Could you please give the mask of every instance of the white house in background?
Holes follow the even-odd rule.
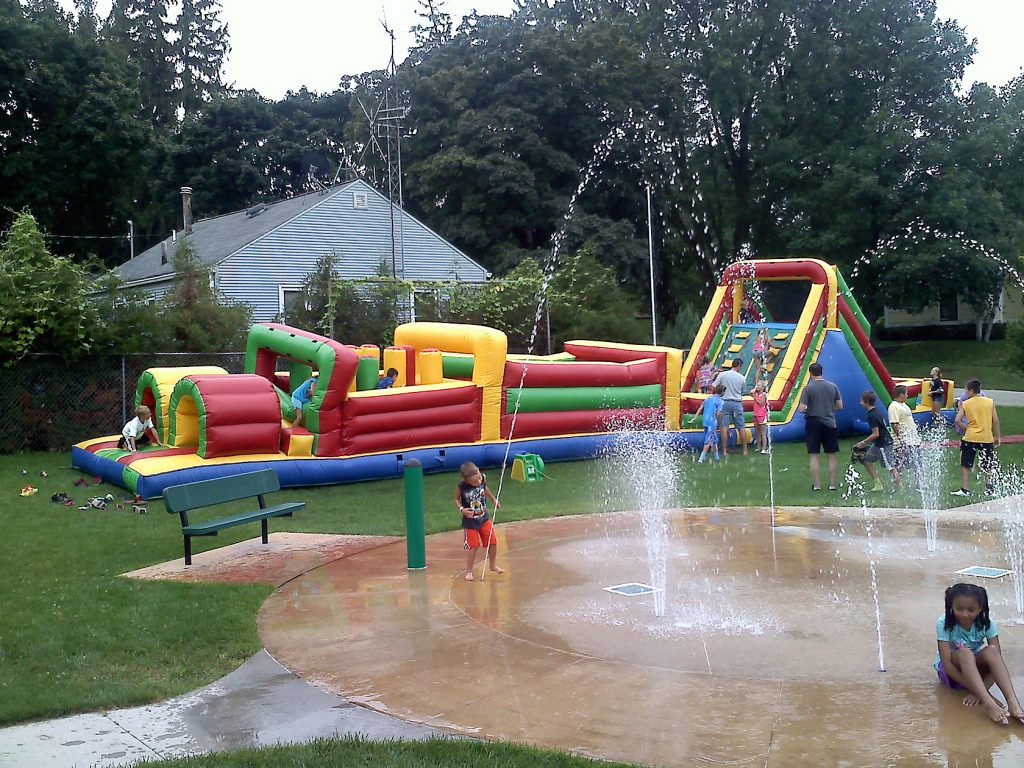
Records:
[[[183,188],[184,229],[114,269],[126,283],[126,288],[134,288],[155,299],[169,291],[173,282],[173,255],[182,238],[193,246],[200,262],[211,270],[216,289],[228,300],[251,305],[254,321],[268,321],[287,314],[287,306],[302,294],[302,284],[321,256],[332,252],[337,255],[336,269],[344,280],[378,276],[382,262],[388,273],[409,281],[452,281],[482,283],[490,276],[486,269],[409,214],[398,208],[366,182],[356,179],[319,191],[191,223],[190,189]]]
[[[976,311],[958,296],[955,285],[950,285],[939,297],[939,301],[925,308],[921,313],[913,314],[885,307],[884,312],[884,327],[889,328],[897,328],[923,326],[957,325],[976,322],[978,316]],[[1024,298],[1020,289],[1012,284],[1007,284],[1002,291],[995,317],[995,323],[1017,322],[1024,319]]]

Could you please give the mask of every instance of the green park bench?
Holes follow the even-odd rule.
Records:
[[[262,543],[268,544],[268,519],[274,517],[291,517],[294,510],[304,507],[304,502],[289,502],[268,507],[265,502],[264,495],[281,489],[277,473],[272,468],[236,475],[171,486],[164,489],[163,497],[167,512],[179,514],[184,540],[184,557],[186,566],[191,564],[191,538],[198,536],[216,536],[218,531],[256,521],[261,521]],[[258,500],[258,509],[193,524],[189,522],[188,513],[195,510],[254,497]]]

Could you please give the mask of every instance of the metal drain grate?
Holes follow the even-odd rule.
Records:
[[[653,593],[661,590],[653,586],[637,582],[631,582],[602,588],[606,591],[625,596],[639,596]]]
[[[963,575],[984,578],[1000,578],[1007,575],[1011,575],[1012,571],[1002,568],[979,566],[971,566],[955,572],[958,575]]]

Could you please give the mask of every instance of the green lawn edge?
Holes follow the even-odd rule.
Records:
[[[625,768],[632,764],[604,761],[500,741],[493,742],[440,737],[419,741],[373,741],[359,738],[321,739],[302,744],[239,750],[225,753],[204,754],[192,757],[137,763],[165,768],[274,768],[350,768],[354,766],[388,766],[392,768],[476,768],[480,766],[499,766],[506,768]]]

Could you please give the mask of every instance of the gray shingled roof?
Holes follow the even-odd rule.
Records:
[[[191,234],[186,236],[178,232],[178,240],[184,239],[192,244],[202,264],[206,266],[214,265],[243,247],[296,217],[304,211],[341,192],[355,182],[350,181],[321,192],[315,192],[268,204],[257,216],[248,216],[245,210],[196,221]],[[178,244],[170,237],[115,268],[114,272],[129,284],[173,274],[173,257]],[[168,264],[162,264],[162,244],[166,244]]]

